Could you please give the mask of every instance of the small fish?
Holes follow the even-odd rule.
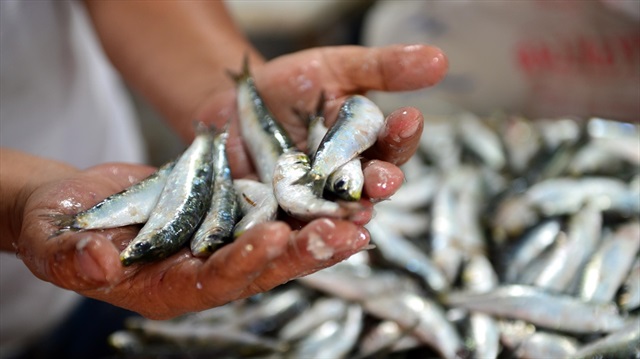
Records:
[[[500,321],[500,332],[501,340],[505,346],[512,350],[517,358],[573,358],[574,353],[578,350],[580,345],[578,341],[570,336],[557,334],[549,332],[537,330],[531,325],[520,321],[512,322]]]
[[[444,293],[441,297],[444,303],[452,307],[458,307],[485,313],[500,317],[524,320],[542,327],[573,333],[586,333],[609,332],[615,331],[623,327],[625,322],[614,303],[588,303],[572,296],[561,294],[553,294],[539,288],[520,285],[503,285],[491,291],[482,293],[477,293],[465,291]]]
[[[261,181],[265,183],[271,183],[275,165],[280,155],[293,149],[295,146],[285,129],[279,124],[267,107],[257,89],[249,68],[248,57],[245,57],[242,72],[238,74],[230,74],[237,86],[237,102],[240,126],[243,140],[248,149]]]
[[[346,315],[347,309],[347,302],[339,298],[329,298],[325,297],[317,300],[313,303],[311,307],[284,325],[279,332],[278,337],[282,340],[290,342],[297,340],[309,334],[311,330],[318,327],[324,322],[332,320],[340,320]]]
[[[164,258],[176,252],[188,241],[208,209],[211,196],[212,180],[212,169],[213,135],[211,129],[205,129],[200,126],[197,130],[197,135],[192,143],[177,161],[172,171],[167,179],[167,183],[156,206],[150,215],[148,220],[138,234],[120,254],[120,260],[126,267],[136,262]]]
[[[500,140],[496,133],[491,130],[482,120],[472,113],[464,112],[459,115],[457,119],[457,131],[460,136],[463,143],[466,147],[474,153],[488,166],[496,170],[502,169],[505,165],[507,160]]]
[[[309,159],[303,152],[297,151],[291,151],[281,155],[276,165],[273,178],[274,193],[280,207],[288,214],[295,218],[306,221],[321,217],[342,218],[348,218],[362,208],[359,203],[337,202],[330,201],[322,198],[315,193],[310,186],[299,183],[298,179],[308,174],[311,169]]]
[[[226,146],[228,135],[228,129],[226,128],[214,137],[213,170],[213,183],[211,204],[205,217],[194,234],[190,244],[192,253],[196,256],[208,256],[222,246],[232,241],[234,227],[240,214],[240,211],[234,187],[229,164],[226,152]]]
[[[540,287],[559,292],[568,292],[569,286],[579,275],[580,270],[592,254],[597,247],[602,237],[602,215],[598,208],[590,203],[589,203],[570,218],[568,226],[568,233],[565,241],[557,241],[550,250],[548,256],[544,261],[544,267],[541,272],[537,275],[532,284]]]
[[[407,239],[395,233],[379,223],[378,219],[374,219],[365,226],[370,233],[372,241],[380,252],[383,258],[399,267],[420,277],[427,286],[435,292],[441,292],[447,290],[450,284],[443,273],[423,251]]]
[[[298,184],[309,184],[317,196],[321,196],[327,180],[330,174],[343,165],[356,157],[374,144],[380,131],[383,127],[385,118],[381,110],[370,100],[363,96],[355,95],[348,98],[340,109],[336,122],[327,132],[318,146],[317,150],[313,156],[310,171],[299,179]]]
[[[330,174],[325,185],[325,189],[339,198],[348,201],[357,201],[361,198],[362,190],[364,186],[364,174],[362,168],[361,162],[359,158],[353,158]],[[328,130],[324,123],[325,119],[323,114],[324,92],[321,93],[316,113],[308,116],[299,116],[307,119],[308,136],[307,137],[307,152],[310,157],[314,156]]]
[[[515,282],[517,278],[521,275],[523,270],[536,258],[544,252],[548,247],[552,245],[557,237],[561,229],[561,223],[559,219],[547,219],[537,225],[519,239],[514,248],[507,258],[505,268],[505,278],[507,282]]]
[[[640,249],[640,222],[630,222],[617,229],[610,237],[602,241],[600,245],[586,265],[581,276],[579,289],[578,293],[581,298],[587,301],[602,302],[608,302],[613,300],[617,291],[623,283],[632,266],[637,254]]]
[[[631,320],[625,327],[602,338],[594,341],[585,345],[570,357],[577,359],[600,358],[616,358],[623,359],[640,357],[640,319],[636,318]]]
[[[234,237],[238,237],[250,228],[258,224],[270,221],[276,218],[278,211],[278,204],[274,194],[273,189],[270,185],[257,181],[246,179],[238,179],[234,181],[235,193],[236,191],[237,199],[242,216],[239,222],[234,226]]]
[[[55,224],[63,230],[72,230],[76,231],[96,229],[113,228],[146,222],[152,210],[156,204],[164,187],[169,174],[175,165],[175,161],[171,161],[161,167],[155,172],[139,182],[122,191],[108,197],[89,209],[73,215],[51,215]]]
[[[337,359],[346,358],[348,354],[355,345],[362,330],[364,313],[362,307],[358,304],[351,304],[347,306],[345,318],[338,321],[328,321],[324,324],[330,323],[330,328],[323,327],[324,325],[319,326],[315,332],[301,342],[306,350],[299,351],[295,351],[291,358],[333,358]],[[337,331],[334,326],[334,323],[338,324]],[[321,338],[325,340],[316,340]]]
[[[390,320],[384,320],[367,332],[360,341],[357,358],[364,358],[377,357],[388,352],[396,352],[416,348],[422,344],[414,336],[410,335],[412,328],[404,329],[394,321]]]
[[[622,287],[622,289],[616,301],[623,310],[630,311],[640,307],[640,257],[637,257]]]
[[[402,328],[414,328],[411,334],[416,337],[422,342],[431,346],[444,358],[456,358],[461,356],[465,351],[463,342],[453,324],[446,319],[443,308],[438,304],[428,298],[411,293],[396,292],[369,298],[362,303],[367,313],[382,319],[396,321]]]

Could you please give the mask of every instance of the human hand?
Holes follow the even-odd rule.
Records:
[[[22,229],[17,243],[20,257],[37,276],[64,288],[132,310],[150,318],[163,319],[220,305],[270,289],[287,281],[334,264],[361,250],[368,244],[369,234],[362,226],[368,219],[366,215],[356,222],[320,219],[308,223],[272,222],[256,226],[206,259],[193,257],[187,248],[161,261],[127,267],[121,265],[118,254],[135,235],[140,227],[134,226],[98,231],[70,232],[48,239],[56,230],[46,216],[73,213],[90,207],[102,199],[126,187],[149,174],[153,169],[133,165],[109,164],[76,173],[68,178],[36,187],[26,198]],[[329,125],[334,120],[340,103],[346,96],[371,90],[409,90],[430,85],[438,81],[446,69],[446,60],[439,50],[424,46],[405,47],[397,46],[378,49],[351,47],[314,49],[282,57],[251,69],[263,96],[278,120],[283,124],[301,148],[307,131],[291,109],[310,110],[316,107],[319,91],[324,90],[328,100],[325,108]],[[401,171],[394,165],[403,163],[415,152],[422,129],[422,116],[415,108],[402,108],[388,115],[385,129],[374,147],[365,153],[365,194],[371,202],[389,197],[398,189],[403,179]],[[212,95],[200,109],[196,118],[208,122],[224,123],[235,111],[235,98],[232,91]],[[235,178],[244,177],[253,173],[235,126],[231,127],[228,151]]]
[[[250,229],[232,243],[220,249],[207,259],[192,256],[188,246],[164,260],[126,267],[121,264],[119,254],[139,230],[139,226],[79,232],[67,231],[55,236],[59,229],[52,219],[55,215],[75,213],[92,206],[100,200],[137,182],[153,171],[150,167],[127,164],[105,164],[82,171],[67,169],[52,180],[44,178],[29,186],[23,193],[22,225],[14,245],[18,255],[35,275],[58,286],[137,312],[149,318],[163,319],[224,304],[230,301],[268,290],[295,277],[306,274],[341,261],[360,249],[368,242],[368,233],[361,227],[346,221],[315,220],[296,232],[283,222],[264,223]]]

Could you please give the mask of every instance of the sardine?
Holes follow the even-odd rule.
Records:
[[[231,242],[233,238],[233,230],[240,214],[240,211],[232,179],[229,163],[226,152],[226,146],[228,135],[228,127],[223,130],[214,137],[213,168],[213,180],[212,195],[207,213],[193,236],[191,240],[191,251],[194,256],[208,256],[222,246]]]
[[[339,198],[348,201],[356,201],[360,199],[364,185],[364,175],[360,159],[356,157],[341,166],[329,175],[328,179],[325,185],[325,189]],[[325,120],[323,112],[324,98],[324,94],[322,91],[315,114],[307,116],[308,127],[307,146],[307,154],[312,158],[316,152],[328,130],[324,123]]]
[[[496,133],[491,130],[486,124],[475,115],[467,112],[458,115],[457,121],[457,133],[461,136],[461,140],[467,148],[477,155],[486,165],[498,171],[506,165],[506,159],[502,145],[500,140]]]
[[[630,311],[640,307],[640,257],[637,256],[633,265],[628,275],[616,300],[618,304],[623,310]]]
[[[385,260],[390,262],[401,268],[418,276],[428,288],[436,292],[441,292],[447,290],[450,284],[444,274],[426,254],[415,245],[408,240],[400,236],[378,223],[378,219],[374,219],[365,226],[370,233],[372,242],[375,244]]]
[[[557,241],[551,250],[548,257],[544,261],[542,272],[537,275],[533,282],[534,285],[559,292],[568,291],[570,283],[579,276],[579,271],[594,251],[601,239],[602,227],[602,213],[594,206],[589,204],[570,218],[569,222],[568,235],[566,241]]]
[[[147,222],[136,236],[121,253],[120,260],[126,267],[136,262],[164,258],[174,253],[181,248],[184,243],[190,239],[207,210],[211,198],[213,137],[211,130],[199,128],[195,139],[189,147],[178,160],[167,179],[167,184],[164,188],[157,204],[151,214]]]
[[[264,102],[256,87],[254,79],[251,75],[248,62],[248,57],[245,57],[242,72],[238,74],[230,74],[237,84],[237,100],[240,128],[244,142],[247,147],[256,168],[260,181],[271,184],[275,165],[280,155],[291,150],[295,147],[287,132],[277,121]]]
[[[505,269],[505,278],[507,282],[514,282],[521,275],[523,270],[536,258],[542,253],[555,241],[561,229],[561,223],[558,218],[545,220],[536,226],[518,240],[514,248],[508,256],[506,260]]]
[[[278,335],[279,339],[290,342],[297,340],[309,334],[311,330],[318,327],[324,322],[332,320],[340,320],[346,315],[347,309],[347,302],[339,298],[329,297],[331,298],[321,298],[315,301],[310,308],[299,315],[290,321],[281,328]]]
[[[411,333],[424,343],[429,345],[433,348],[444,358],[456,358],[462,356],[465,352],[463,343],[454,326],[446,318],[442,307],[429,299],[412,293],[400,293],[396,292],[369,298],[363,304],[365,311],[381,319],[394,321],[404,328],[414,328]]]
[[[624,320],[613,303],[587,303],[570,295],[560,294],[552,294],[540,288],[520,285],[503,285],[489,292],[477,293],[465,291],[451,292],[443,294],[441,299],[449,306],[465,308],[501,317],[524,320],[542,327],[573,333],[587,333],[610,332],[620,329],[624,326]]]
[[[278,204],[274,194],[272,186],[261,182],[246,179],[235,179],[234,186],[242,217],[235,226],[234,231],[234,237],[238,237],[250,228],[258,224],[267,222],[275,219],[278,212]]]
[[[303,152],[297,151],[291,151],[281,155],[276,164],[273,180],[274,193],[279,205],[286,213],[295,218],[306,221],[321,217],[342,218],[347,218],[363,208],[358,203],[336,202],[324,199],[317,195],[309,185],[299,183],[299,179],[303,176],[309,173],[311,169],[309,159]]]
[[[380,109],[371,101],[363,96],[355,95],[348,98],[341,107],[335,124],[331,127],[323,138],[312,158],[311,170],[299,179],[298,184],[308,184],[317,196],[321,196],[329,175],[337,169],[360,154],[375,143],[378,135],[384,126],[385,118]]]
[[[609,302],[613,300],[616,293],[626,278],[627,274],[631,268],[640,248],[640,222],[631,222],[620,227],[610,236],[601,242],[600,246],[588,262],[582,274],[579,289],[579,297],[587,301],[602,302]]]
[[[628,323],[625,327],[606,336],[585,345],[570,357],[577,359],[600,358],[623,359],[640,357],[640,319],[636,318]]]
[[[500,333],[501,339],[507,348],[513,351],[516,358],[573,358],[574,353],[579,349],[580,343],[575,339],[567,335],[563,335],[537,330],[533,326],[520,321],[512,322],[500,321]]]
[[[421,345],[417,338],[410,334],[413,328],[404,329],[394,321],[390,320],[384,320],[364,334],[363,338],[361,339],[358,351],[358,358],[367,358],[388,352],[393,352],[411,349],[418,347]]]
[[[51,216],[55,225],[64,230],[71,230],[75,231],[97,229],[112,228],[143,223],[147,221],[151,212],[156,204],[164,187],[169,174],[175,165],[175,161],[170,161],[146,178],[122,191],[108,197],[92,207],[79,213],[71,215],[64,214]]]

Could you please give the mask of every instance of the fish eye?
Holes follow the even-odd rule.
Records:
[[[347,184],[345,180],[341,179],[335,183],[335,187],[334,185],[336,191],[340,191],[343,192],[347,190]]]

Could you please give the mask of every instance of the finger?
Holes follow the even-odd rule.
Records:
[[[100,288],[107,287],[120,281],[123,276],[124,272],[119,260],[119,251],[107,237],[101,234],[93,232],[85,232],[81,233],[66,233],[38,244],[31,242],[28,247],[21,248],[20,254],[27,266],[40,278],[61,287],[76,291],[94,290]]]
[[[447,58],[441,50],[435,47],[424,45],[392,45],[392,46],[368,48],[355,46],[326,48],[324,57],[329,63],[339,81],[343,84],[343,88],[348,91],[363,92],[370,90],[393,91],[401,91],[414,90],[434,85],[444,77],[448,67]]]
[[[242,296],[247,296],[276,287],[292,279],[306,275],[337,263],[362,250],[369,242],[368,232],[362,227],[347,221],[333,220],[322,218],[311,222],[291,238],[285,252],[278,256],[244,292]]]
[[[363,170],[365,177],[365,181],[363,190],[366,195],[374,202],[386,199],[393,195],[401,186],[404,180],[404,175],[400,169],[396,166],[387,162],[377,160],[373,160],[366,163]]]
[[[389,162],[397,165],[401,165],[410,159],[418,148],[424,125],[424,120],[420,111],[411,107],[405,107],[397,110],[391,113],[386,119],[385,126],[380,133],[376,142],[373,147],[366,151],[364,155],[369,158],[374,158]]]
[[[219,250],[207,261],[198,274],[198,283],[204,299],[204,307],[210,307],[214,304],[219,305],[240,298],[245,289],[265,270],[270,266],[272,261],[285,251],[292,231],[284,222],[270,222],[261,224],[251,228],[233,243]]]

